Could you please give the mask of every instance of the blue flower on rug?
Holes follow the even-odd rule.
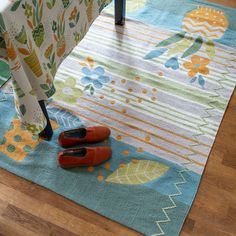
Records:
[[[174,70],[180,69],[179,68],[179,66],[178,57],[173,57],[168,60],[167,61],[165,64],[166,69],[167,68],[170,68]]]
[[[205,83],[205,78],[201,75],[200,75],[193,77],[190,81],[190,83],[194,83],[197,79],[198,80],[198,84],[203,88],[201,89],[204,89]]]
[[[110,81],[110,79],[109,77],[105,75],[105,69],[100,66],[93,68],[94,66],[94,62],[92,58],[90,57],[86,60],[88,60],[89,66],[83,66],[81,70],[84,75],[84,77],[82,77],[80,83],[83,85],[85,85],[84,91],[89,90],[91,95],[93,95],[96,88],[98,90],[104,88],[102,87]],[[84,64],[82,65],[86,65],[88,64]]]

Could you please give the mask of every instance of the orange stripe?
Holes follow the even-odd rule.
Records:
[[[105,114],[80,105],[78,103],[77,106],[83,108],[81,109],[87,110],[100,115],[109,119],[116,122],[129,127],[136,130],[140,131],[155,137],[164,141],[170,143],[174,145],[193,152],[196,154],[198,154],[206,158],[208,158],[208,155],[205,154],[200,152],[193,149],[169,140],[153,133],[142,129],[138,127],[131,125],[122,121],[116,119]]]
[[[191,159],[185,156],[179,154],[170,150],[164,148],[158,145],[153,144],[144,140],[127,133],[114,127],[108,126],[108,125],[93,119],[89,118],[78,112],[76,112],[67,108],[61,106],[57,104],[50,104],[50,105],[55,107],[62,108],[64,110],[66,110],[72,113],[77,114],[85,118],[86,119],[101,125],[109,127],[109,128],[121,133],[122,133],[127,136],[142,142],[150,145],[164,151],[168,153],[170,153],[181,158],[189,161],[196,164],[197,165],[202,166],[204,167],[205,165],[201,163]]]
[[[211,28],[208,28],[210,27],[203,23],[194,23],[196,22],[193,23],[189,20],[191,19],[186,19],[182,22],[185,23],[186,22],[190,24],[191,26],[196,27],[196,26],[199,27],[205,27],[208,31],[212,33],[213,32],[218,31],[222,33],[224,33],[225,30],[221,28],[216,30],[214,29],[215,30],[211,30]]]
[[[156,128],[171,134],[184,139],[198,144],[207,147],[211,148],[211,146],[198,141],[192,139],[185,136],[179,134],[167,129],[161,127],[157,125],[151,123],[147,121],[141,119],[137,117],[135,117],[131,115],[123,113],[120,111],[116,109],[112,108],[100,103],[94,101],[86,98],[81,97],[80,99],[90,102],[96,105],[98,105],[105,108],[116,112],[121,114],[125,116],[133,119],[144,123],[148,125],[152,126]]]
[[[183,26],[183,27],[192,33],[200,32],[200,33],[204,34],[206,38],[208,37],[207,33],[205,31],[198,29],[194,30],[189,28],[188,26],[184,25]],[[214,34],[210,36],[218,37],[220,37],[216,34]]]

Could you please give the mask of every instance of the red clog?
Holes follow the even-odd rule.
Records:
[[[104,162],[110,158],[111,158],[112,154],[112,149],[109,147],[82,147],[84,148],[71,149],[59,152],[58,157],[58,161],[61,167],[64,168],[68,168],[86,166],[93,166],[98,165]]]
[[[106,127],[98,126],[93,126],[95,127],[82,128],[71,130],[65,131],[60,134],[58,139],[59,143],[61,146],[66,148],[85,143],[91,143],[100,142],[106,139],[110,136],[110,129]]]

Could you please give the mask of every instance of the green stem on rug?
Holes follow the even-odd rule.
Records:
[[[91,96],[92,95],[93,95],[95,91],[95,90],[92,84],[87,85],[84,89],[84,91],[90,90],[89,91]]]

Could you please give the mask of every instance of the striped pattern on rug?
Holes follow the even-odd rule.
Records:
[[[216,43],[216,55],[209,65],[210,74],[205,76],[206,84],[204,89],[197,84],[191,83],[184,68],[181,67],[175,71],[165,67],[164,65],[169,56],[168,54],[153,60],[144,60],[145,55],[154,49],[157,44],[175,33],[167,30],[151,27],[135,21],[127,21],[126,27],[115,27],[110,16],[102,15],[95,23],[85,38],[62,65],[57,73],[56,80],[62,82],[71,77],[76,78],[77,82],[75,87],[83,93],[74,105],[57,97],[55,103],[66,108],[85,120],[86,125],[96,124],[105,125],[111,128],[113,137],[121,141],[156,155],[164,159],[184,166],[198,174],[202,173],[221,121],[236,82],[236,62],[236,53],[232,53],[232,49]],[[105,84],[91,95],[85,87],[82,78],[90,75],[83,72],[82,68],[86,68],[91,61],[94,67],[99,66],[104,69],[111,82]],[[198,56],[205,56],[202,49],[198,52]],[[69,93],[65,85],[64,94]],[[183,63],[190,59],[183,58]]]

